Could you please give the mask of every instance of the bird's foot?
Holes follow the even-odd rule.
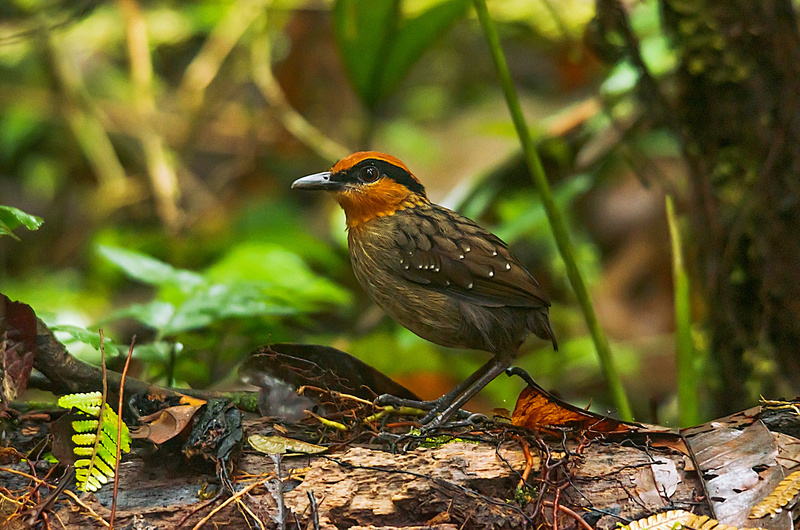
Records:
[[[471,413],[460,409],[457,414],[458,418],[454,420],[444,419],[444,415],[440,413],[435,414],[429,421],[425,422],[426,417],[421,420],[423,426],[421,430],[422,434],[428,434],[435,430],[443,428],[454,429],[464,427],[473,427],[479,424],[491,421],[489,417],[481,413]]]

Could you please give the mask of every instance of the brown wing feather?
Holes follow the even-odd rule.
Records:
[[[509,252],[506,244],[496,236],[486,231],[470,220],[442,207],[432,204],[408,210],[397,212],[398,232],[395,238],[400,256],[400,274],[410,281],[418,283],[460,299],[489,307],[549,307],[549,302],[532,275]]]

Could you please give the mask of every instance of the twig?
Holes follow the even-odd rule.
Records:
[[[553,530],[558,530],[558,509],[560,506],[559,502],[561,489],[560,488],[556,488],[553,504]]]
[[[322,424],[326,426],[331,427],[344,432],[349,431],[349,428],[345,425],[339,422],[338,422],[324,418],[310,411],[306,410],[305,412],[317,420]]]
[[[254,519],[261,529],[261,530],[265,530],[265,525],[241,499],[237,499],[237,504],[241,510],[242,510],[247,514]]]
[[[103,432],[103,424],[105,412],[107,405],[107,386],[108,381],[105,354],[104,335],[103,328],[99,328],[102,377],[102,394],[98,417],[98,423],[96,431],[94,444],[87,468],[87,474],[82,486],[78,487],[86,492],[92,477],[92,473],[95,468],[95,463],[98,458],[98,450],[100,446]]]
[[[119,479],[119,469],[121,457],[121,441],[124,387],[127,374],[135,343],[136,337],[135,335],[131,338],[131,342],[122,374],[119,387],[118,415],[117,422],[116,456],[114,481],[110,519],[110,525],[113,529],[117,502]]]
[[[64,490],[64,494],[70,497],[80,506],[86,510],[96,519],[102,524],[107,527],[110,527],[109,523],[106,521],[89,506],[84,503],[77,495],[70,490]]]
[[[230,504],[243,496],[256,487],[263,484],[262,482],[256,482],[244,488],[224,501],[196,524],[191,530],[198,530],[216,514]]]
[[[579,526],[586,530],[593,530],[591,526],[576,512],[571,509],[559,504],[558,509],[564,513],[574,518]],[[544,501],[543,504],[550,506],[555,504],[551,501]]]
[[[203,502],[200,505],[196,506],[190,511],[183,515],[183,516],[174,527],[178,528],[182,527],[186,522],[191,517],[215,502],[224,494],[226,488],[219,488],[218,492],[214,497]]]
[[[527,482],[528,478],[533,467],[533,459],[530,451],[530,447],[528,443],[525,439],[520,436],[516,437],[522,448],[526,461],[526,465],[519,482],[517,487],[520,488]]]
[[[319,514],[318,505],[313,493],[313,491],[309,490],[307,492],[307,496],[309,500],[311,512],[311,517],[314,530],[320,530]]]
[[[15,474],[29,479],[35,482],[37,487],[42,485],[43,480],[36,477],[27,473],[10,468],[0,467],[0,473],[6,473]]]
[[[278,523],[280,530],[285,530],[287,516],[284,495],[284,484],[281,465],[281,454],[269,454],[275,466],[276,472],[276,478],[272,480],[264,481],[265,485],[275,500],[277,505],[277,516],[272,518]]]

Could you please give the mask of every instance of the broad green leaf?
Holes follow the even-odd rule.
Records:
[[[199,290],[177,308],[175,313],[165,327],[161,328],[162,335],[169,336],[184,331],[201,328],[223,319],[273,315],[286,315],[296,313],[294,309],[283,304],[277,303],[263,293],[263,288],[257,284],[244,282],[212,285],[208,288]]]
[[[147,255],[131,250],[103,245],[97,245],[97,252],[108,261],[117,266],[128,276],[147,284],[159,286],[175,286],[186,292],[205,282],[200,275],[183,269],[177,269],[168,264]]]
[[[16,208],[0,205],[0,236],[4,235],[8,235],[18,240],[20,239],[11,231],[22,225],[29,230],[38,230],[44,221],[39,217],[28,214]]]
[[[402,20],[399,0],[337,0],[333,10],[335,34],[345,67],[356,92],[367,107],[372,108],[398,85],[413,65],[432,44],[440,36],[459,18],[465,14],[470,4],[469,0],[446,0],[435,5],[413,19]]]
[[[349,292],[311,270],[301,258],[294,253],[277,245],[266,243],[244,243],[234,247],[219,261],[207,270],[205,274],[209,281],[230,284],[230,297],[239,289],[260,285],[261,295],[265,299],[296,309],[310,310],[332,305],[344,305],[350,302],[351,297]],[[242,286],[235,288],[238,281]]]
[[[385,55],[396,32],[399,15],[400,0],[336,0],[333,10],[334,31],[345,68],[357,93],[367,107],[374,107],[379,98],[380,72]]]
[[[161,330],[169,325],[177,311],[176,307],[171,303],[160,301],[153,301],[142,304],[132,304],[124,308],[112,312],[103,322],[110,322],[125,318],[131,318],[136,320],[148,327],[157,330]]]
[[[143,304],[134,304],[112,313],[108,321],[124,318],[133,318],[145,325],[158,331],[160,337],[172,336],[182,332],[205,327],[223,319],[273,315],[287,315],[296,313],[296,310],[264,294],[262,285],[257,282],[235,282],[231,284],[216,284],[202,287],[189,294],[185,300],[177,305],[161,301],[155,301]]]
[[[100,338],[98,330],[88,330],[79,326],[69,325],[51,325],[49,328],[59,334],[64,333],[70,337],[66,338],[58,337],[66,343],[70,339],[90,346],[99,351],[100,347]],[[127,353],[128,346],[121,345],[116,343],[105,335],[104,340],[104,345],[107,352],[112,351]]]
[[[0,222],[0,236],[6,235],[9,236],[18,241],[20,241],[20,238],[14,234],[11,230],[6,224],[1,221]]]
[[[183,344],[179,342],[155,341],[149,343],[136,346],[134,352],[135,357],[147,363],[160,363],[169,358],[171,352],[174,350],[176,354],[181,352],[184,348]]]
[[[386,61],[381,66],[380,85],[378,89],[378,97],[382,98],[387,96],[402,80],[411,68],[427,49],[431,47],[435,40],[451,27],[454,22],[464,16],[471,4],[470,0],[448,0],[431,8],[402,25],[389,46],[387,52]]]

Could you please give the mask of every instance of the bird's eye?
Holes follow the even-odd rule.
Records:
[[[374,182],[379,178],[380,174],[377,168],[373,166],[367,166],[362,168],[360,172],[360,178],[363,182],[368,183]]]

